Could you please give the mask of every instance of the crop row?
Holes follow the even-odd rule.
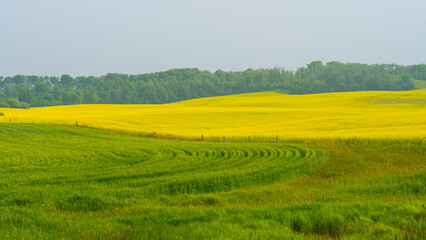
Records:
[[[81,128],[49,125],[13,124],[1,124],[0,128],[5,148],[1,148],[0,163],[0,186],[18,185],[24,188],[30,188],[48,186],[94,186],[98,188],[107,187],[119,191],[124,188],[135,188],[145,196],[162,195],[174,195],[182,193],[204,193],[222,191],[287,180],[307,173],[314,168],[321,158],[322,153],[313,148],[295,144],[225,143],[191,142],[140,138]],[[13,134],[7,133],[13,129]]]

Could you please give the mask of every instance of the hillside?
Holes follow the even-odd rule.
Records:
[[[426,80],[413,80],[415,88],[416,89],[425,89],[426,87]]]
[[[413,140],[312,140],[293,143],[217,143],[178,141],[128,136],[105,131],[68,126],[37,124],[0,123],[0,239],[326,239],[335,238],[358,239],[424,239],[425,214],[424,203],[426,193],[424,163],[425,145]]]
[[[200,138],[203,134],[205,139],[217,140],[224,136],[235,137],[245,141],[250,134],[254,141],[262,136],[274,141],[277,134],[280,139],[309,138],[391,138],[397,139],[422,138],[426,137],[426,90],[415,90],[413,91],[389,92],[384,91],[335,93],[303,95],[288,95],[269,92],[197,99],[168,104],[152,105],[80,105],[19,109],[0,108],[4,116],[0,116],[0,122],[52,123],[57,124],[78,125],[129,133],[136,135],[167,135]]]

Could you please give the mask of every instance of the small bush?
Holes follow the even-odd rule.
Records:
[[[0,107],[5,108],[21,108],[26,109],[30,108],[30,106],[29,104],[25,102],[21,102],[18,100],[14,98],[8,98],[10,99],[0,101]]]
[[[0,112],[0,116],[5,116],[4,113]]]
[[[0,101],[0,108],[10,108],[10,105],[6,102],[3,100],[4,101]]]

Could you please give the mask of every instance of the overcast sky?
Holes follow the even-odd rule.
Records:
[[[195,67],[211,71],[219,69],[236,71],[251,68],[281,67],[294,70],[314,60],[370,63],[394,63],[406,65],[426,62],[426,0],[290,0],[154,0],[150,1],[140,0],[0,0],[0,76],[9,76],[18,74],[33,75],[60,75],[64,73],[74,76],[87,75],[97,76],[112,72],[134,74],[160,71],[176,68]]]

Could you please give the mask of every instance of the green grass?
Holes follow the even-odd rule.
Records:
[[[425,89],[426,87],[426,81],[424,80],[413,80],[415,88],[416,89]]]
[[[144,138],[91,129],[67,126],[11,123],[0,125],[0,239],[228,239],[312,239],[333,238],[364,239],[424,239],[426,226],[425,218],[426,170],[424,164],[426,149],[422,139],[404,140],[296,140],[277,143],[247,142],[201,142]]]

